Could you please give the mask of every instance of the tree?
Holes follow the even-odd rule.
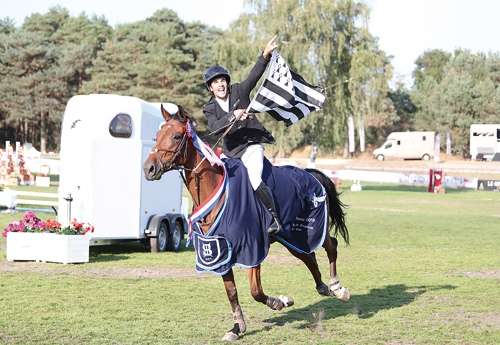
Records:
[[[27,18],[20,29],[3,37],[4,46],[0,54],[0,68],[5,76],[0,87],[0,92],[5,96],[2,111],[5,127],[12,126],[16,130],[9,130],[14,137],[25,142],[29,141],[33,143],[39,139],[41,152],[45,152],[48,146],[56,150],[59,145],[61,119],[66,103],[71,96],[77,93],[83,82],[88,76],[85,71],[91,64],[92,59],[111,29],[103,18],[95,17],[88,19],[83,13],[77,18],[70,17],[68,10],[58,6],[50,8],[47,14],[34,14]]]
[[[47,129],[49,121],[60,121],[60,115],[57,111],[60,107],[60,101],[64,94],[65,90],[64,76],[59,73],[57,63],[58,51],[53,43],[47,41],[44,34],[19,31],[9,35],[0,36],[0,73],[2,80],[0,87],[0,95],[4,103],[4,109],[8,115],[4,121],[8,124],[15,124],[19,129],[18,134],[23,142],[33,142],[39,134],[41,151],[45,153],[47,138]]]
[[[44,34],[47,39],[51,40],[55,34],[69,18],[69,11],[61,6],[56,6],[49,8],[49,11],[45,14],[35,13],[25,19],[25,20],[21,27],[22,31],[32,32],[36,32],[40,34]]]
[[[351,0],[313,0],[309,1],[287,0],[248,0],[245,2],[253,7],[253,12],[243,14],[231,25],[230,30],[217,44],[217,60],[228,68],[240,80],[247,75],[262,47],[274,34],[278,34],[279,52],[286,60],[292,70],[302,75],[309,83],[325,87],[327,99],[321,111],[310,115],[292,126],[297,130],[283,129],[283,124],[278,123],[263,114],[259,117],[277,138],[280,147],[303,144],[317,141],[322,148],[330,151],[344,142],[348,115],[352,114],[364,117],[366,113],[380,107],[380,100],[386,98],[387,80],[392,76],[388,57],[378,49],[377,42],[363,25],[367,20],[370,10],[364,3]]]
[[[432,77],[436,82],[440,83],[443,78],[445,72],[445,68],[446,64],[451,60],[452,54],[439,49],[435,49],[426,51],[418,57],[415,61],[416,66],[412,74],[414,79],[414,82],[417,87],[422,83],[427,76]]]
[[[104,50],[98,53],[92,67],[88,70],[92,77],[90,81],[84,83],[82,92],[114,93],[135,96],[151,102],[171,102],[180,104],[190,113],[201,114],[201,107],[206,94],[202,78],[211,53],[211,42],[220,35],[220,31],[199,23],[184,24],[178,17],[176,13],[168,9],[163,9],[157,11],[144,21],[120,25],[116,29],[113,38],[104,45]]]
[[[7,17],[3,19],[0,19],[0,34],[9,34],[15,31],[16,30],[15,25],[15,20],[9,17]]]
[[[498,112],[500,108],[499,73],[500,58],[498,54],[491,53],[487,55],[483,53],[474,54],[466,50],[456,50],[453,56],[445,66],[440,83],[431,75],[427,75],[419,87],[412,92],[412,97],[418,110],[414,119],[418,129],[435,130],[442,132],[449,130],[452,136],[453,152],[461,154],[469,151],[470,125],[477,123],[499,123],[500,119]]]

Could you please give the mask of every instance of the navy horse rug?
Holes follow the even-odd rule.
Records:
[[[196,268],[198,273],[209,271],[216,275],[224,275],[235,265],[247,268],[258,266],[268,255],[270,239],[266,231],[272,221],[272,216],[258,198],[251,186],[245,166],[237,159],[225,159],[224,176],[222,183],[207,201],[195,209],[190,219],[190,238],[193,242],[196,253]],[[304,170],[291,166],[275,167],[265,158],[262,179],[273,192],[278,214],[283,226],[284,230],[276,239],[299,253],[310,253],[321,247],[328,232],[326,192],[322,185],[311,175]],[[203,236],[198,224],[210,210],[216,205],[220,198],[224,198],[223,206],[210,230]]]

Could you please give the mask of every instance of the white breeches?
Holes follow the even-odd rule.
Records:
[[[256,190],[262,181],[263,162],[264,152],[264,148],[262,144],[255,144],[248,147],[243,155],[242,154],[241,160],[247,169],[249,177],[249,179],[253,189]]]

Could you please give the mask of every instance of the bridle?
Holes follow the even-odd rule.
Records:
[[[194,177],[195,183],[195,188],[198,192],[197,200],[192,195],[195,205],[199,205],[201,202],[199,192],[199,177],[197,171],[198,168],[205,159],[205,157],[199,162],[195,168],[191,169],[186,168],[182,165],[178,165],[177,161],[179,157],[182,153],[182,148],[184,145],[183,156],[185,161],[187,157],[187,152],[188,148],[187,141],[188,136],[186,131],[183,136],[181,141],[176,149],[172,149],[160,148],[155,146],[150,150],[150,154],[154,154],[160,163],[161,167],[155,176],[155,179],[160,178],[161,175],[168,171],[173,170],[177,170],[182,178],[184,183],[186,187],[188,186],[186,178],[181,172],[181,170],[187,170],[192,172]],[[173,153],[173,156],[169,159],[162,161],[158,154],[159,151]]]
[[[154,154],[160,163],[161,164],[161,168],[156,175],[155,179],[159,178],[161,175],[170,170],[180,170],[185,168],[181,165],[178,165],[177,162],[178,159],[181,154],[182,147],[184,146],[183,158],[186,159],[187,155],[187,150],[188,146],[186,142],[187,142],[187,133],[185,132],[180,143],[179,144],[176,149],[172,149],[160,148],[155,146],[150,150],[150,154]],[[159,151],[167,152],[169,153],[173,153],[173,156],[169,159],[162,161],[158,154]]]

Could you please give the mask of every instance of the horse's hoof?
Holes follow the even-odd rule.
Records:
[[[293,298],[282,295],[281,295],[277,298],[283,302],[284,306],[285,307],[289,307],[294,305],[294,301]]]
[[[231,331],[230,331],[225,334],[225,335],[222,339],[222,341],[233,342],[239,339],[239,336]]]
[[[340,287],[339,289],[333,291],[333,292],[337,298],[345,302],[347,302],[350,298],[350,290],[344,287]]]
[[[334,296],[333,291],[330,290],[326,284],[322,284],[321,286],[316,288],[318,293],[322,296],[331,297],[333,297]]]

